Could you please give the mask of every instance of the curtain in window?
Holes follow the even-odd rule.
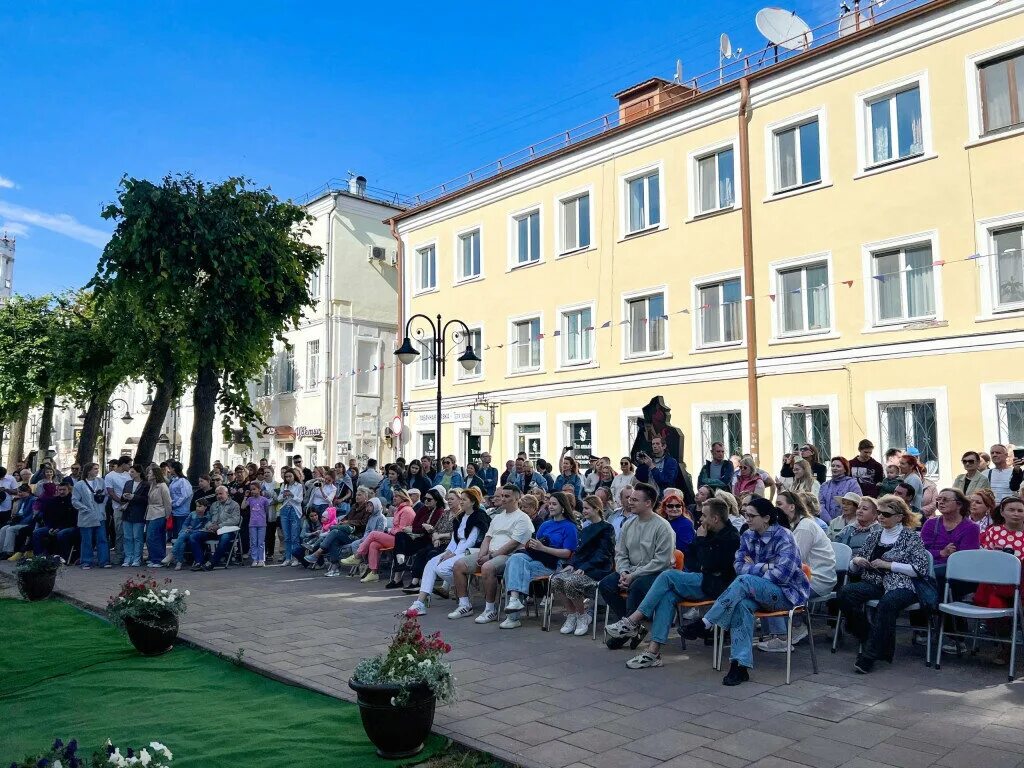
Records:
[[[1001,61],[984,66],[981,71],[983,85],[982,92],[984,100],[983,106],[985,122],[985,128],[987,132],[999,130],[1012,124],[1012,111],[1011,96],[1009,84],[1009,69],[1012,61]],[[1018,86],[1024,88],[1024,85]]]
[[[996,264],[999,299],[999,304],[1009,304],[1024,301],[1024,232],[1023,228],[1014,228],[993,233],[993,246],[997,255]]]
[[[879,320],[888,320],[897,319],[903,316],[899,268],[900,264],[899,252],[889,252],[876,255],[874,262],[875,287],[877,299]]]
[[[533,261],[539,259],[540,249],[540,219],[539,214],[535,213],[529,216],[529,234],[530,238],[529,245],[529,260]]]
[[[577,238],[578,227],[577,218],[577,200],[572,200],[562,204],[563,226],[563,234],[562,241],[564,250],[572,250],[578,247]]]
[[[899,157],[907,157],[923,152],[923,130],[920,97],[920,92],[918,88],[914,88],[895,95],[896,103],[899,143]]]
[[[890,117],[890,99],[884,99],[870,104],[870,113],[872,133],[872,162],[882,162],[892,158],[892,147]]]
[[[517,220],[518,258],[518,263],[522,264],[529,261],[529,217],[523,217]]]
[[[530,323],[518,323],[516,327],[517,335],[517,369],[525,369],[530,367],[532,342],[530,340]]]
[[[703,344],[711,344],[721,341],[720,335],[721,313],[719,286],[715,285],[703,288],[699,292],[701,303],[700,309],[702,320],[701,324]]]
[[[829,327],[828,277],[826,265],[817,265],[806,268],[806,279],[808,326],[808,330],[817,330]]]
[[[648,300],[648,310],[649,316],[648,329],[649,351],[663,351],[665,347],[664,342],[664,300],[661,294],[651,296]]]
[[[644,179],[640,178],[629,182],[629,218],[628,227],[629,231],[635,231],[643,228],[645,224],[644,185]]]
[[[780,290],[782,295],[778,298],[782,301],[783,315],[783,332],[794,332],[804,330],[803,305],[803,292],[801,287],[802,271],[798,269],[782,273]]]
[[[777,141],[779,184],[780,189],[796,186],[799,182],[797,171],[796,138],[796,129],[791,129],[777,134]]]
[[[737,341],[741,339],[743,305],[740,293],[740,280],[728,280],[722,285],[723,303],[724,335],[723,341]]]
[[[715,210],[718,206],[718,174],[716,166],[716,156],[712,156],[698,160],[698,183],[700,204],[699,211],[703,212]]]
[[[589,195],[584,195],[578,199],[578,247],[589,247],[590,243],[590,224]]]
[[[909,318],[931,316],[935,314],[932,257],[931,246],[925,246],[905,249],[906,268],[907,313]]]
[[[630,322],[630,348],[632,353],[639,353],[648,351],[647,342],[647,327],[644,321],[647,315],[647,303],[645,299],[640,299],[629,302]]]
[[[732,149],[722,151],[718,155],[718,171],[719,205],[722,209],[734,206],[734,158]]]

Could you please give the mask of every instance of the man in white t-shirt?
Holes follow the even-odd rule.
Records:
[[[1005,498],[1018,492],[1021,486],[1024,475],[1021,465],[1024,461],[1018,460],[1011,464],[1009,452],[1006,446],[1001,444],[995,444],[990,448],[991,467],[982,474],[988,477],[991,490],[998,504]]]
[[[479,567],[485,595],[485,606],[483,611],[474,621],[480,625],[497,620],[498,614],[496,604],[499,576],[503,573],[509,555],[522,548],[534,533],[534,526],[528,515],[518,507],[521,493],[518,487],[507,484],[498,490],[496,497],[501,506],[500,511],[493,516],[478,553],[471,552],[456,564],[453,570],[453,578],[456,594],[459,599],[459,606],[447,616],[452,619],[466,617],[472,614],[473,608],[468,596],[468,579]]]
[[[16,479],[12,476],[8,474],[5,467],[0,467],[0,489],[4,490],[5,496],[2,502],[0,502],[0,525],[7,524],[10,520],[13,503],[13,493],[17,490],[18,484]]]
[[[118,459],[114,470],[106,474],[104,478],[104,488],[111,503],[115,533],[115,544],[112,565],[124,565],[123,544],[123,533],[122,516],[124,505],[121,500],[125,485],[131,478],[128,470],[131,465],[131,457],[123,456]]]

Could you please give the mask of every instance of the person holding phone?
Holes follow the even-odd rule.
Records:
[[[1019,492],[1024,478],[1024,451],[1018,459],[1015,449],[1014,457],[1011,464],[1010,454],[1006,446],[1001,444],[995,444],[990,447],[991,467],[983,473],[987,478],[997,503],[1001,503],[1003,499]]]
[[[282,473],[282,484],[278,490],[277,499],[281,504],[279,512],[279,521],[284,541],[284,566],[295,566],[299,564],[293,555],[299,545],[299,536],[301,524],[303,495],[303,484],[299,482],[297,473],[290,468],[285,468]]]

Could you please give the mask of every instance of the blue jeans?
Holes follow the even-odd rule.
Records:
[[[703,577],[701,573],[670,570],[660,574],[637,609],[644,616],[651,619],[651,641],[661,644],[666,644],[678,601],[683,600],[701,600],[706,599],[701,589]]]
[[[253,562],[265,562],[265,550],[266,526],[254,526],[250,525],[248,529],[249,535],[249,552]]]
[[[771,611],[786,610],[792,607],[779,587],[767,579],[751,575],[739,575],[719,598],[705,616],[706,621],[730,631],[731,637],[730,659],[747,668],[753,668],[752,642],[753,644],[754,613],[760,609]]]
[[[139,522],[135,523],[122,521],[124,562],[132,564],[141,563],[143,554],[143,547],[146,526],[145,522]]]
[[[97,526],[83,527],[79,528],[81,539],[81,565],[98,565],[103,566],[109,564],[109,546],[105,528],[103,524]]]
[[[520,593],[524,598],[529,594],[530,582],[533,578],[551,575],[554,571],[538,561],[531,558],[525,553],[519,552],[510,555],[505,565],[504,578],[506,591],[510,593],[514,591]],[[510,612],[510,616],[519,613],[517,612]]]
[[[623,618],[628,616],[636,610],[657,578],[660,574],[652,573],[644,574],[633,579],[630,584],[625,599],[620,594],[619,582],[620,574],[613,572],[600,581],[599,588],[601,596],[608,605],[617,618]]]
[[[173,540],[179,537],[180,532],[189,514],[187,511],[181,515],[172,515],[172,521],[173,527],[169,534],[168,540]]]
[[[172,558],[177,563],[184,563],[185,552],[189,545],[189,537],[192,532],[195,532],[191,530],[183,530],[178,532],[172,546]]]
[[[301,520],[292,507],[282,507],[280,514],[279,521],[284,541],[284,555],[286,560],[290,558],[293,552],[300,547]]]
[[[32,549],[35,555],[49,555],[58,554],[67,560],[71,549],[79,530],[74,527],[62,529],[52,536],[46,527],[34,530],[32,534]]]
[[[148,561],[154,563],[158,563],[162,561],[166,555],[166,519],[163,517],[146,522],[146,540],[148,551]]]
[[[195,564],[203,564],[206,559],[206,542],[218,538],[218,543],[212,559],[213,566],[220,565],[224,560],[236,535],[236,532],[226,533],[219,536],[213,532],[202,530],[189,534],[189,541],[193,554]]]
[[[351,529],[347,526],[337,526],[331,530],[321,542],[320,547],[325,553],[328,560],[333,563],[337,563],[341,558],[341,549],[352,542]]]

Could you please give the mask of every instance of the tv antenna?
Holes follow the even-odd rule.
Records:
[[[769,41],[769,47],[773,49],[776,63],[778,60],[778,52],[780,47],[787,50],[808,50],[813,40],[813,34],[808,24],[793,12],[774,7],[767,7],[758,11],[755,17],[755,23],[758,29]]]
[[[840,16],[838,22],[838,37],[843,38],[861,31],[873,25],[874,21],[874,6],[869,6],[869,14],[859,10],[859,0],[855,0],[852,10],[846,2],[842,2],[840,8]],[[886,0],[880,0],[876,5],[880,5]]]
[[[732,44],[728,35],[723,32],[720,37],[719,60],[719,66],[720,84],[724,83],[724,62],[728,60],[738,59],[742,54],[742,48],[733,49]]]

